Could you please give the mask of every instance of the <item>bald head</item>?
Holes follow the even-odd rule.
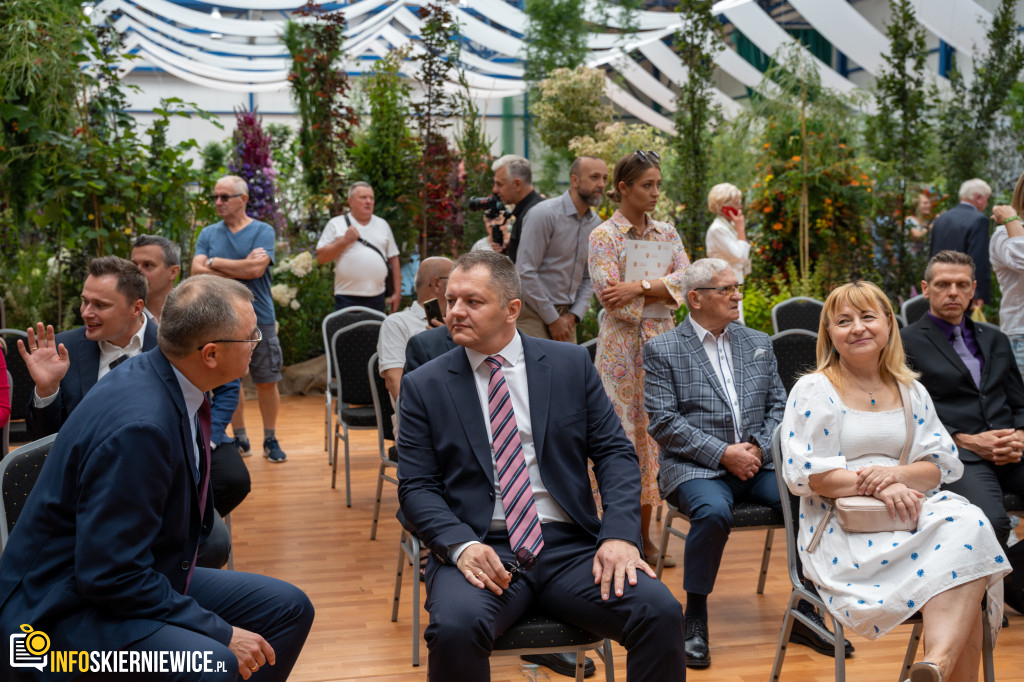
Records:
[[[430,299],[437,298],[443,315],[445,309],[445,294],[447,287],[448,277],[451,271],[453,264],[451,260],[445,257],[431,257],[422,261],[417,271],[415,282],[418,303],[422,304]]]

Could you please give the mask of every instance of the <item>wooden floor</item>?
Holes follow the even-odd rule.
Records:
[[[285,397],[277,434],[289,458],[285,464],[272,464],[258,454],[246,460],[253,480],[253,492],[232,515],[236,570],[267,574],[292,582],[306,591],[318,611],[313,629],[291,678],[297,682],[347,680],[416,681],[426,679],[426,646],[421,644],[422,667],[411,667],[411,571],[407,570],[398,622],[390,621],[400,529],[394,514],[398,505],[395,486],[385,483],[382,520],[375,542],[369,537],[378,463],[376,431],[354,431],[352,451],[353,507],[345,506],[344,481],[339,471],[338,489],[330,489],[330,470],[324,448],[323,397]],[[756,595],[756,579],[764,537],[762,532],[736,532],[729,541],[715,590],[709,601],[713,666],[703,671],[688,671],[689,680],[763,682],[768,679],[789,589],[781,537],[773,553],[764,595]],[[896,680],[911,628],[905,626],[875,643],[853,636],[857,654],[846,662],[848,681]],[[997,680],[1024,680],[1024,616],[1010,614],[1010,627],[1002,631],[996,651]],[[797,681],[833,680],[833,660],[795,644],[789,649],[781,679]],[[492,660],[492,679],[498,682],[568,679],[542,669],[536,672],[510,656]],[[682,601],[682,568],[666,569],[663,579]],[[261,433],[256,402],[250,399],[247,411],[249,434]],[[625,680],[625,651],[615,644],[614,658],[617,680]],[[683,543],[673,537],[669,553],[682,562]],[[598,674],[590,680],[604,679],[600,661]],[[426,624],[426,611],[422,612],[421,627]]]

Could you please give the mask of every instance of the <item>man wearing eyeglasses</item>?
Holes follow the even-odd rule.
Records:
[[[713,588],[732,522],[733,505],[744,501],[781,509],[771,456],[761,448],[770,443],[773,430],[783,417],[786,395],[768,335],[737,324],[742,287],[728,261],[707,257],[691,264],[682,277],[689,314],[676,328],[651,340],[644,348],[645,407],[649,415],[648,431],[659,444],[659,488],[662,496],[690,517],[683,561],[683,586],[687,596],[685,651],[687,667],[700,669],[710,666],[707,599]],[[806,644],[825,654],[832,651],[832,645],[816,636],[805,624],[795,624],[791,641]]]
[[[217,181],[212,195],[220,221],[202,229],[197,242],[190,274],[210,274],[239,281],[253,293],[253,303],[263,340],[254,353],[249,371],[257,390],[258,403],[263,423],[263,454],[272,463],[284,463],[288,458],[276,439],[276,425],[280,403],[280,396],[277,384],[281,379],[282,353],[276,331],[275,314],[271,293],[271,266],[274,260],[275,234],[273,227],[246,214],[248,195],[247,182],[236,176],[226,176]],[[240,400],[232,422],[235,438],[243,455],[249,454],[249,441],[245,432],[244,401]]]
[[[405,517],[432,553],[426,568],[430,680],[489,680],[489,658],[494,640],[533,606],[599,636],[617,639],[627,648],[628,679],[673,682],[686,679],[679,642],[683,635],[682,608],[640,556],[640,474],[636,453],[625,434],[585,348],[526,336],[516,331],[522,288],[513,262],[501,254],[480,250],[459,256],[448,280],[446,324],[457,347],[402,377],[399,440],[399,500]],[[604,506],[603,518],[598,516],[587,473],[587,461],[592,459]]]
[[[203,394],[246,373],[258,330],[249,290],[236,282],[209,276],[191,277],[171,292],[164,307],[157,348],[130,359],[94,387],[62,426],[0,559],[0,631],[15,633],[24,622],[49,636],[54,649],[116,653],[112,656],[90,656],[90,664],[113,666],[132,657],[144,668],[123,679],[232,681],[237,679],[286,680],[301,650],[315,615],[311,603],[301,589],[267,576],[195,567],[198,541],[215,517],[210,485],[210,407]],[[79,677],[81,670],[53,670],[20,668],[18,680],[114,680],[121,675],[97,669]],[[203,671],[175,670],[182,662],[168,661],[162,652],[199,652]]]

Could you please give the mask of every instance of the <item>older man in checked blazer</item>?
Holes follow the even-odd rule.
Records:
[[[730,265],[722,259],[699,259],[687,269],[684,279],[689,315],[678,327],[649,341],[644,351],[645,403],[650,419],[648,432],[659,442],[659,485],[662,496],[691,517],[683,561],[684,588],[687,594],[685,647],[687,667],[704,668],[710,665],[707,598],[712,591],[732,522],[733,504],[744,501],[780,508],[780,502],[770,454],[763,450],[783,415],[786,396],[768,335],[737,324],[742,290]],[[832,648],[801,623],[794,626],[792,641],[806,644],[824,653]]]

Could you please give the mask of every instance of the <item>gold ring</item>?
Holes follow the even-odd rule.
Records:
[[[259,667],[258,665],[254,667],[252,667],[249,669],[253,672],[258,671]]]
[[[38,350],[38,346],[35,346],[31,348],[31,351],[34,352]]]
[[[475,577],[478,577],[484,574],[485,572],[484,570],[480,570],[479,572],[475,574]]]

